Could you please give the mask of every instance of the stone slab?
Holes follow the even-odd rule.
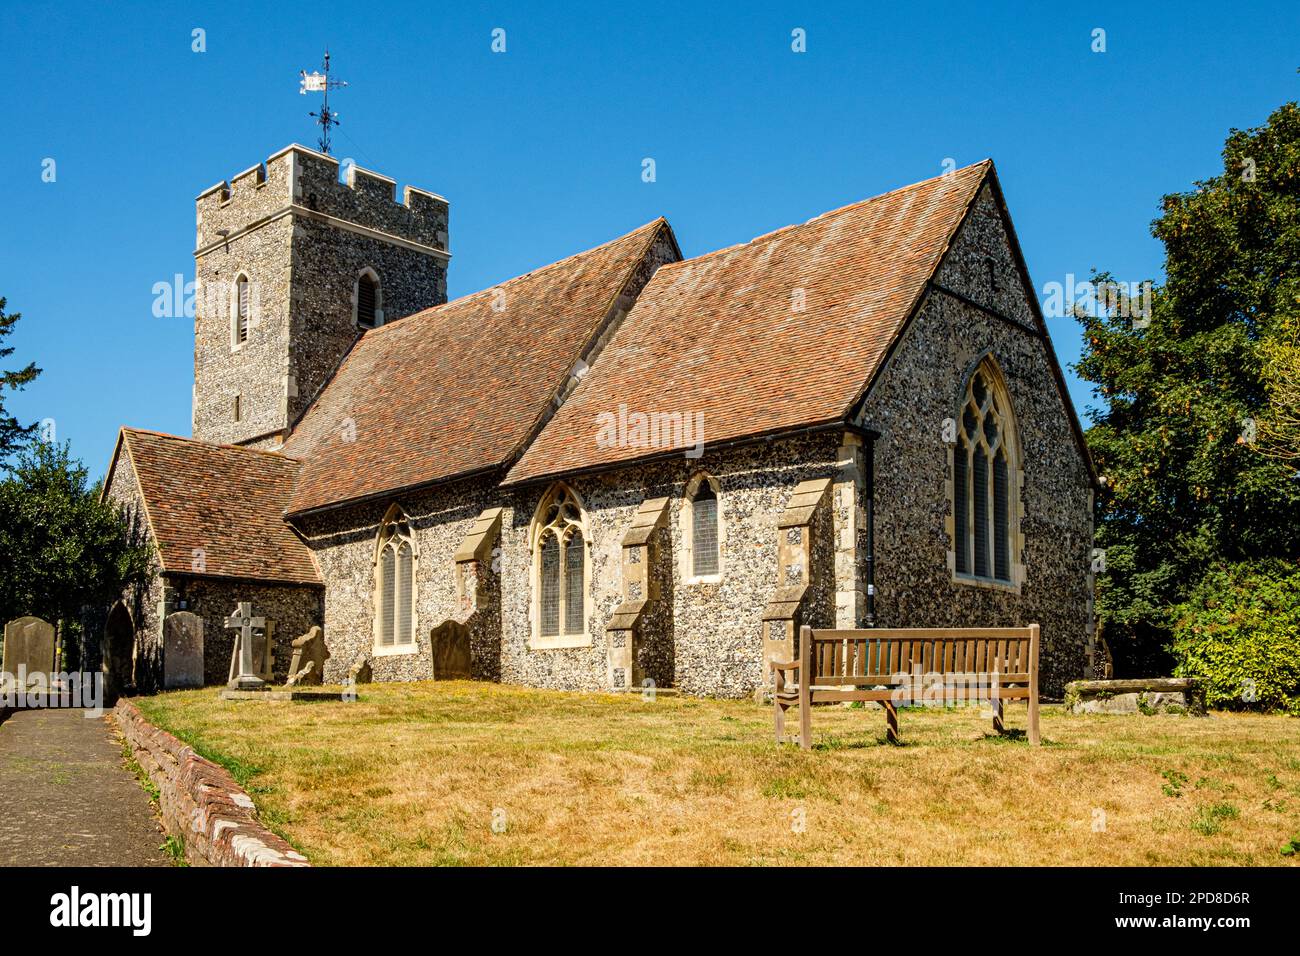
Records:
[[[344,691],[333,691],[294,689],[290,690],[280,689],[263,690],[257,691],[224,689],[219,693],[220,699],[227,700],[278,701],[344,701]]]
[[[1192,678],[1150,678],[1146,679],[1094,680],[1069,682],[1066,686],[1065,707],[1072,714],[1159,714],[1205,716],[1204,690]]]
[[[648,688],[640,686],[627,686],[623,687],[605,689],[600,692],[624,696],[638,696],[652,690],[655,697],[676,697],[681,695],[679,689],[674,687],[658,687]]]

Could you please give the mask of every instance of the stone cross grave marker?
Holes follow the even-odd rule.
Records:
[[[180,611],[168,615],[164,622],[163,687],[167,689],[201,687],[204,683],[204,623],[202,618],[192,612]]]
[[[266,624],[265,617],[253,617],[251,604],[247,602],[239,602],[234,611],[225,621],[225,627],[237,629],[236,641],[238,650],[239,672],[228,686],[237,690],[262,690],[266,683],[255,672],[253,653],[253,644],[254,630],[264,628]]]
[[[51,681],[55,666],[55,629],[51,624],[37,617],[27,616],[7,622],[4,632],[3,667],[0,682],[17,684],[20,668],[24,676],[23,684],[30,687],[34,675],[41,674],[46,685]]]

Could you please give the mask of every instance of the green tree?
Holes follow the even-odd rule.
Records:
[[[1293,319],[1282,326],[1277,335],[1271,336],[1262,343],[1262,348],[1269,403],[1258,426],[1260,448],[1263,453],[1300,470],[1300,322]]]
[[[20,390],[42,371],[30,362],[25,368],[11,370],[0,370],[0,463],[5,461],[30,437],[36,425],[23,426],[12,416],[7,413],[4,404],[4,394],[6,390]],[[13,346],[3,347],[3,342],[13,331],[16,324],[21,317],[21,313],[5,313],[6,299],[0,296],[0,361],[9,357],[14,351]]]
[[[1089,446],[1106,484],[1098,498],[1097,545],[1105,549],[1107,570],[1098,580],[1097,608],[1119,673],[1167,668],[1174,609],[1212,566],[1271,557],[1294,561],[1300,553],[1300,486],[1294,462],[1270,452],[1283,381],[1269,381],[1285,365],[1278,352],[1294,333],[1300,313],[1300,109],[1292,102],[1277,109],[1262,128],[1231,131],[1223,150],[1223,172],[1186,192],[1167,195],[1151,231],[1166,247],[1165,282],[1152,294],[1148,326],[1114,308],[1080,316],[1086,341],[1077,369],[1101,400],[1088,433]],[[1259,442],[1261,423],[1271,441]]]
[[[101,502],[99,483],[91,484],[84,464],[72,458],[67,444],[57,445],[36,441],[18,453],[17,458],[0,484],[0,621],[28,614],[63,624],[65,635],[79,626],[83,605],[104,606],[112,602],[127,583],[141,580],[148,568],[149,547],[129,529],[121,513],[109,502]]]
[[[1175,609],[1174,650],[1179,662],[1178,673],[1200,679],[1209,707],[1228,709],[1282,710],[1300,716],[1300,568],[1293,562],[1267,559],[1212,569],[1193,590],[1188,600]]]

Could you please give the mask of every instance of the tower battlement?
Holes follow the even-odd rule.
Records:
[[[340,163],[334,157],[292,144],[263,161],[202,192],[196,199],[195,278],[200,290],[195,315],[194,436],[210,441],[277,447],[360,335],[368,330],[446,301],[448,203],[443,197],[408,185],[395,202],[396,181],[348,163],[345,182],[339,182]]]
[[[294,214],[339,220],[426,248],[429,252],[447,253],[449,205],[445,197],[408,185],[404,187],[401,202],[395,201],[396,180],[349,163],[345,182],[339,182],[339,160],[294,143],[265,160],[206,190],[196,197],[196,255],[260,225],[273,216],[290,211]]]

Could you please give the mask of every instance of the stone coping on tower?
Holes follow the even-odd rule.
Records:
[[[197,226],[196,249],[203,250],[284,214],[297,212],[356,226],[446,254],[449,202],[437,193],[406,185],[400,202],[395,199],[396,180],[349,162],[344,182],[339,182],[339,159],[293,143],[260,162],[206,189],[196,197]]]

